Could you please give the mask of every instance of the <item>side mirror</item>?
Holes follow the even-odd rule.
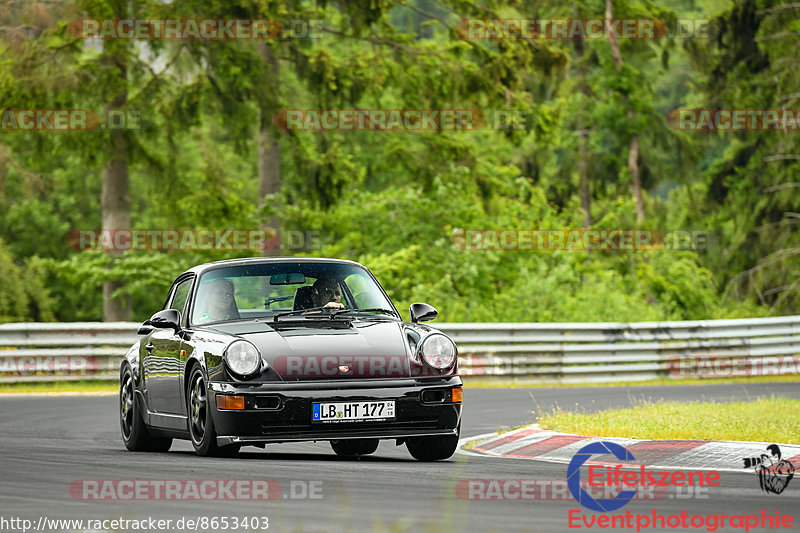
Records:
[[[150,320],[146,320],[139,329],[137,333],[139,335],[146,335],[152,332],[153,331],[153,327],[151,326],[151,322]]]
[[[176,333],[181,330],[180,323],[181,319],[179,311],[172,309],[167,309],[158,312],[153,315],[149,321],[150,325],[155,328],[162,328],[164,329],[169,328],[173,329]]]
[[[411,321],[414,323],[431,321],[437,318],[438,314],[437,310],[433,307],[425,303],[413,303],[409,308]]]

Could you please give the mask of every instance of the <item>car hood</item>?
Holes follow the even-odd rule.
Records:
[[[328,379],[410,377],[412,364],[404,335],[402,323],[388,320],[362,320],[344,321],[338,320],[334,323],[305,323],[295,326],[282,324],[275,330],[269,323],[259,322],[235,323],[215,326],[215,330],[247,339],[255,345],[269,365],[269,373],[274,373],[285,381]]]

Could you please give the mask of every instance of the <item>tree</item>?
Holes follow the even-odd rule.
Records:
[[[796,312],[800,282],[800,242],[796,228],[800,218],[796,211],[797,188],[800,175],[798,142],[792,121],[784,121],[783,131],[742,131],[718,134],[713,160],[705,174],[703,215],[706,221],[720,228],[720,244],[712,253],[711,262],[723,275],[727,293],[737,298],[751,297],[774,313]],[[737,4],[718,16],[714,21],[719,33],[706,43],[688,42],[695,67],[704,74],[702,91],[708,109],[790,110],[797,99],[798,76],[795,57],[796,37],[790,30],[800,28],[800,12],[795,5],[748,0]]]

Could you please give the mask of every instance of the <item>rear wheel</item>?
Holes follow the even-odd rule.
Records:
[[[456,434],[452,436],[420,437],[407,439],[406,445],[411,455],[416,459],[422,461],[432,461],[443,460],[451,457],[457,448],[460,434],[460,422]]]
[[[199,366],[195,366],[192,371],[187,391],[190,435],[193,446],[197,454],[201,456],[232,457],[236,456],[240,449],[240,445],[218,446],[216,440],[217,436],[214,425],[209,404],[207,387],[202,370]]]
[[[330,441],[333,451],[340,456],[353,456],[368,455],[373,453],[377,450],[379,443],[378,439],[341,439]]]
[[[151,436],[142,418],[135,396],[135,386],[130,365],[126,365],[121,375],[119,401],[120,409],[120,422],[121,432],[126,448],[131,451],[145,451],[164,452],[168,451],[172,444],[172,438],[164,438]]]

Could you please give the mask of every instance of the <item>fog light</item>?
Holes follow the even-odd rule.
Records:
[[[216,397],[216,404],[218,409],[225,410],[244,410],[245,406],[244,396],[232,395],[222,395],[218,394]]]
[[[461,387],[457,387],[452,389],[452,402],[456,403],[464,401],[463,400],[463,391]]]

